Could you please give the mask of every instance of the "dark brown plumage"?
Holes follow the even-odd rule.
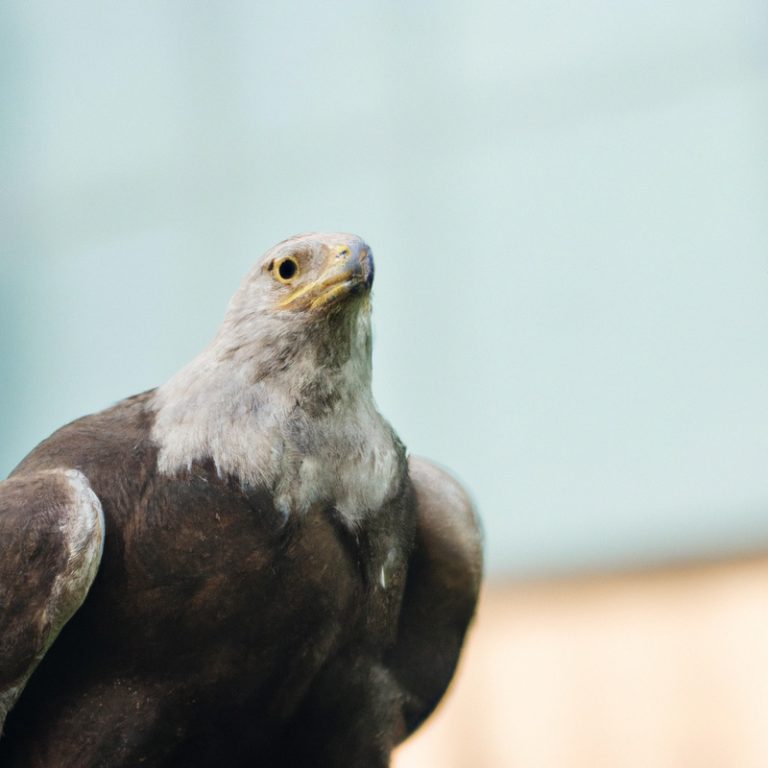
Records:
[[[481,550],[476,518],[467,497],[455,481],[426,461],[410,458],[362,391],[355,348],[371,353],[366,328],[362,345],[354,341],[372,277],[371,253],[359,239],[340,235],[314,235],[285,242],[268,254],[230,306],[227,355],[210,353],[192,374],[66,426],[38,446],[0,487],[0,650],[0,700],[10,709],[0,743],[0,766],[386,766],[391,749],[430,714],[450,681],[476,600],[481,574]],[[255,290],[285,325],[256,340],[247,355],[255,367],[238,390],[231,389],[231,378],[242,370],[248,327],[238,316]],[[297,274],[272,286],[275,260],[295,260]],[[225,365],[241,366],[226,377],[228,398],[222,398],[216,374]],[[243,426],[255,412],[264,420],[252,434]],[[65,520],[81,522],[75,547]],[[318,341],[340,337],[334,352]],[[280,348],[280,338],[290,338],[291,354]],[[216,370],[199,386],[200,370]],[[252,457],[279,456],[274,465]],[[274,405],[288,390],[287,407]],[[325,294],[349,282],[329,300]],[[269,450],[253,453],[260,440]],[[307,353],[316,365],[301,363]],[[103,530],[103,556],[97,556]]]

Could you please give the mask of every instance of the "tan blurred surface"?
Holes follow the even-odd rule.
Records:
[[[768,556],[718,564],[535,584],[493,585],[486,589],[459,671],[447,699],[429,723],[395,753],[394,768],[765,768],[768,764]]]

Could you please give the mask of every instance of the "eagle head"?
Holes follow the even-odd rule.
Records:
[[[292,237],[271,248],[249,273],[230,305],[229,318],[235,322],[259,315],[261,319],[295,327],[302,319],[311,324],[345,308],[365,306],[373,282],[374,270],[372,253],[368,245],[358,236],[344,233],[310,233]]]

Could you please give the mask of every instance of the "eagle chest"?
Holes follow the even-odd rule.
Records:
[[[108,580],[120,590],[109,598],[131,631],[120,633],[121,641],[133,646],[131,659],[168,666],[169,650],[178,661],[180,673],[189,674],[191,658],[201,676],[250,677],[254,685],[262,681],[263,671],[283,662],[296,666],[295,659],[306,659],[310,668],[356,633],[367,647],[386,647],[391,642],[402,595],[408,546],[403,503],[390,505],[369,521],[351,526],[330,507],[316,505],[303,515],[286,519],[277,512],[269,492],[244,489],[236,481],[219,478],[211,467],[194,466],[188,475],[157,481],[134,516],[123,525],[119,542],[108,537],[104,565],[109,570],[119,562],[123,577]],[[109,557],[111,545],[122,550],[116,558]]]

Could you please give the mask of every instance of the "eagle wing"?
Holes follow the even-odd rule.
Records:
[[[454,673],[465,634],[475,610],[482,574],[482,536],[479,520],[472,503],[461,485],[445,471],[425,459],[409,457],[409,473],[414,490],[417,515],[416,545],[410,561],[396,645],[389,660],[390,667],[406,694],[403,711],[407,733],[412,733],[433,710],[444,693]]]
[[[81,605],[96,575],[103,547],[104,521],[101,505],[82,472],[70,469],[56,469],[15,476],[0,483],[0,734],[7,714],[20,695],[28,679],[64,625]]]

